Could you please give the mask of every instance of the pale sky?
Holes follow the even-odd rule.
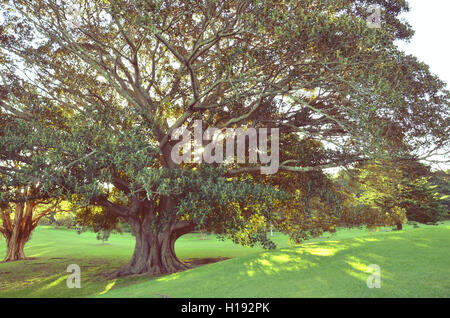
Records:
[[[449,45],[450,38],[449,34],[450,30],[450,0],[409,0],[410,8],[410,12],[402,15],[412,26],[415,31],[415,34],[410,43],[398,42],[398,46],[407,53],[418,57],[420,61],[424,62],[430,66],[431,71],[437,75],[448,84],[446,85],[450,90],[450,43]]]
[[[450,46],[449,42],[450,22],[450,0],[409,0],[410,7],[410,11],[402,16],[406,19],[415,31],[415,34],[409,43],[403,42],[398,42],[398,46],[407,53],[415,56],[421,61],[429,65],[432,72],[440,77],[439,78],[447,83],[447,88],[450,89]],[[432,165],[435,168],[445,169],[450,169],[450,163],[441,163]],[[435,159],[440,160],[448,160],[448,156],[436,156]]]

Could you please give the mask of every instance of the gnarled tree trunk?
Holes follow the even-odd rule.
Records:
[[[20,238],[15,240],[11,239],[6,242],[7,247],[6,251],[6,255],[3,261],[5,262],[21,260],[27,259],[26,258],[24,250],[25,243],[29,240],[25,238]]]
[[[1,211],[3,224],[1,231],[6,240],[6,254],[3,261],[6,262],[26,259],[24,248],[26,243],[29,239],[33,230],[37,224],[36,220],[33,221],[33,212],[36,206],[34,203],[15,203],[14,223],[11,222],[10,213],[6,210]]]
[[[185,234],[192,232],[196,226],[193,222],[181,221],[177,218],[176,214],[170,215],[174,210],[176,206],[176,202],[168,196],[162,196],[158,204],[158,209],[149,202],[145,200],[140,200],[136,197],[132,199],[129,207],[125,208],[121,208],[102,198],[96,198],[96,203],[105,206],[129,223],[136,240],[134,252],[130,262],[124,267],[113,273],[109,276],[114,277],[145,274],[156,275],[175,273],[189,268],[189,265],[184,263],[177,258],[175,251],[175,243],[178,238]],[[162,160],[163,166],[170,169],[179,169],[179,166],[172,161],[171,156],[171,146],[167,143],[162,149],[163,153]],[[113,182],[116,187],[126,193],[129,193],[130,185],[116,174]],[[159,210],[157,214],[155,210]]]
[[[194,228],[193,224],[183,221],[179,221],[173,224],[167,224],[164,228],[157,232],[151,229],[148,222],[143,222],[137,219],[132,219],[128,221],[133,229],[133,234],[136,238],[136,242],[134,252],[130,263],[112,274],[113,277],[121,276],[147,274],[154,275],[168,274],[178,272],[189,268],[189,266],[178,259],[175,253],[175,243],[178,238],[185,234],[192,232]]]

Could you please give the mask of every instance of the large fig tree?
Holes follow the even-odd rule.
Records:
[[[136,237],[136,246],[131,262],[116,274],[169,273],[186,267],[175,255],[174,245],[177,238],[200,227],[232,238],[238,243],[272,246],[265,236],[266,225],[276,223],[281,200],[287,199],[282,186],[258,176],[270,164],[276,168],[269,173],[283,172],[302,173],[374,159],[387,158],[393,160],[422,156],[426,149],[441,149],[448,146],[449,94],[440,80],[430,73],[428,67],[395,48],[394,40],[411,38],[413,31],[399,19],[399,14],[408,9],[406,1],[346,0],[333,1],[313,0],[286,1],[256,0],[152,0],[38,1],[2,0],[1,53],[11,61],[2,68],[2,90],[6,96],[0,103],[1,112],[15,117],[9,126],[33,125],[28,137],[34,139],[29,151],[39,149],[32,162],[15,167],[1,166],[2,171],[28,182],[39,182],[49,196],[69,196],[85,204],[101,205],[130,224]],[[180,127],[191,131],[199,121],[202,126],[197,134],[211,138],[213,131],[207,128],[240,129],[244,133],[263,128],[279,129],[279,134],[256,130],[260,141],[269,140],[269,154],[256,152],[259,163],[254,161],[255,152],[227,153],[229,162],[200,162],[201,153],[212,149],[199,147],[189,162],[179,160],[179,141],[174,134]],[[381,7],[381,28],[372,28],[367,19],[371,13],[368,8],[376,3]],[[301,225],[281,227],[295,236]],[[301,146],[309,144],[314,151],[303,151]],[[222,155],[219,148],[215,147],[214,157]],[[283,222],[296,219],[290,214]],[[191,153],[183,148],[183,157]],[[276,156],[279,139],[280,157]]]

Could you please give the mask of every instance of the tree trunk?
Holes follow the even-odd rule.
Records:
[[[111,277],[118,277],[132,275],[139,275],[144,274],[155,275],[170,274],[191,268],[188,265],[179,260],[175,253],[175,243],[178,238],[185,234],[190,232],[194,229],[193,225],[186,222],[178,222],[176,226],[170,225],[163,230],[157,233],[151,232],[145,225],[146,222],[137,222],[135,219],[134,222],[129,222],[133,230],[133,234],[136,238],[135,249],[130,263],[117,271],[112,273]]]
[[[5,262],[21,260],[27,259],[25,255],[24,248],[26,243],[29,239],[32,231],[36,226],[33,222],[32,215],[36,205],[28,203],[27,204],[17,203],[16,205],[14,219],[14,225],[9,219],[9,214],[3,214],[3,222],[7,221],[8,225],[2,232],[6,240],[6,254],[3,261]]]
[[[173,199],[167,196],[162,196],[159,204],[161,208],[158,214],[154,213],[154,206],[143,204],[141,200],[133,200],[129,209],[128,216],[122,216],[131,226],[133,234],[136,238],[135,249],[130,263],[112,274],[113,277],[144,274],[157,275],[173,273],[190,268],[188,265],[179,260],[175,253],[175,243],[178,238],[185,234],[192,232],[196,226],[193,223],[177,220],[177,216],[173,213],[176,203]],[[167,142],[162,148],[163,155],[161,159],[164,166],[169,169],[177,169],[181,168],[171,160],[171,151],[172,147]],[[164,218],[168,224],[160,224]],[[156,227],[155,222],[161,225]]]
[[[7,244],[6,255],[4,259],[4,263],[5,262],[21,260],[27,259],[24,252],[24,249],[25,245],[28,240],[29,239],[21,238],[15,239],[15,240],[11,238],[11,239],[7,240]]]
[[[402,230],[402,223],[398,223],[396,224],[397,228],[398,231]]]

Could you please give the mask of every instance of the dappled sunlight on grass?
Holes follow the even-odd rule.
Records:
[[[55,242],[48,242],[46,243],[38,244],[34,244],[31,246],[26,245],[25,247],[25,251],[27,249],[33,249],[45,246],[45,247],[50,246],[53,244],[55,244]]]
[[[335,254],[338,250],[339,249],[333,248],[322,248],[317,247],[313,248],[307,248],[303,249],[303,251],[312,255],[325,256],[331,256]]]
[[[368,242],[376,242],[381,241],[377,238],[373,237],[364,237],[362,238],[355,238],[354,241],[363,243]]]
[[[375,263],[381,263],[386,261],[386,257],[382,256],[383,255],[367,252],[363,255],[365,255],[365,257],[371,260]]]
[[[403,234],[393,233],[385,233],[381,236],[346,239],[340,241],[334,240],[308,243],[295,248],[283,249],[260,254],[258,258],[244,263],[246,270],[239,274],[255,279],[274,276],[275,282],[278,277],[296,275],[311,283],[319,285],[316,290],[326,290],[333,287],[336,281],[341,281],[346,277],[347,282],[345,290],[352,288],[365,289],[367,278],[374,272],[369,266],[373,264],[380,265],[383,279],[384,286],[397,286],[393,283],[396,278],[388,268],[401,266],[406,270],[412,270],[407,262],[407,256],[403,256],[405,265],[398,261],[392,265],[386,265],[398,256],[399,248],[407,250],[416,244],[422,244],[419,236],[412,240],[403,238],[399,241],[398,236]],[[292,280],[293,285],[297,283]],[[380,294],[377,290],[376,295]]]
[[[31,253],[29,253],[30,257],[40,257],[45,255],[49,255],[47,254],[51,253],[52,249],[51,248],[47,248],[43,249],[38,252],[34,251],[34,248],[33,248]],[[28,251],[26,250],[25,250],[26,252]]]
[[[415,243],[416,246],[421,247],[427,248],[431,248],[431,246],[427,244],[419,243]]]
[[[292,260],[292,258],[287,254],[283,254],[281,255],[273,255],[272,258],[275,262],[282,263],[288,262]]]
[[[47,257],[30,260],[1,264],[0,268],[0,272],[6,273],[1,275],[2,281],[0,281],[0,297],[62,297],[80,297],[95,293],[91,289],[95,288],[97,294],[105,289],[106,282],[103,276],[97,275],[117,268],[119,264],[106,259],[90,259]],[[79,264],[81,268],[82,288],[69,289],[65,283],[70,274],[66,271],[68,264]]]
[[[285,271],[294,271],[308,268],[315,265],[315,263],[311,261],[300,259],[292,250],[289,252],[281,252],[263,253],[260,257],[255,260],[248,262],[244,263],[245,268],[246,266],[246,271],[241,271],[241,274],[247,275],[251,277],[257,274],[270,275]]]
[[[354,257],[350,257],[351,260],[347,261],[347,265],[348,264],[354,268],[360,271],[367,272],[368,270],[369,269],[367,264],[364,264],[360,262],[362,261]]]
[[[180,273],[175,273],[173,274],[167,275],[157,279],[155,280],[158,281],[165,282],[178,279],[180,277]]]
[[[360,246],[366,242],[364,241],[360,241],[354,238],[355,239],[348,239],[340,241],[324,241],[311,243],[307,245],[300,246],[297,250],[300,254],[305,253],[309,253],[312,251],[316,251],[314,250],[322,248],[329,249],[333,249],[335,254],[340,251],[345,249],[361,247]]]
[[[281,272],[306,270],[318,265],[326,258],[335,256],[339,252],[352,247],[356,247],[361,245],[361,243],[347,242],[347,244],[337,241],[325,241],[323,242],[311,243],[304,246],[299,246],[295,248],[277,250],[260,254],[258,258],[249,262],[243,263],[247,271],[241,271],[241,274],[245,274],[250,277],[253,277],[259,274],[268,275],[272,275]]]
[[[363,238],[362,241],[371,242],[375,242],[380,241],[379,239],[371,237],[366,237],[368,238]]]
[[[342,269],[344,272],[353,277],[363,282],[367,283],[367,279],[374,273],[374,269],[370,266],[375,263],[370,261],[374,256],[378,256],[378,260],[380,258],[379,255],[370,254],[366,254],[364,260],[356,257],[352,256],[347,257],[346,263],[350,267]],[[386,284],[394,278],[392,274],[388,272],[386,266],[380,266],[380,275],[382,284]]]
[[[259,259],[261,260],[257,260],[256,262],[264,266],[272,267],[274,265],[271,262],[266,259]]]
[[[46,290],[50,288],[52,288],[58,285],[64,281],[66,281],[67,277],[65,276],[61,276],[49,284],[46,285],[40,289],[41,291]]]
[[[367,278],[367,274],[363,273],[359,271],[357,271],[353,269],[345,269],[344,272],[353,277],[363,282],[364,280],[365,282]]]
[[[450,267],[450,256],[448,252],[449,226],[424,227],[397,232],[379,232],[369,235],[361,230],[343,230],[339,235],[288,247],[287,238],[276,237],[281,243],[279,249],[269,251],[258,248],[253,249],[240,247],[228,242],[216,241],[212,236],[207,240],[199,240],[197,235],[186,236],[175,246],[180,259],[194,261],[214,258],[220,262],[195,267],[189,270],[169,275],[129,277],[109,280],[103,275],[125,265],[131,256],[134,244],[132,237],[113,236],[113,245],[100,245],[93,233],[85,233],[81,236],[63,229],[55,230],[51,228],[38,229],[33,239],[26,248],[28,257],[40,256],[36,259],[0,264],[0,297],[161,297],[165,295],[172,297],[397,297],[450,297]],[[68,289],[64,281],[68,276],[66,269],[69,264],[79,264],[82,271],[82,289]],[[367,267],[372,264],[380,265],[382,289],[368,289],[366,282],[371,272]],[[4,244],[0,248],[0,252],[4,252]]]
[[[117,279],[114,279],[112,282],[108,283],[103,291],[98,294],[101,295],[105,294],[113,288],[117,281]]]
[[[404,240],[406,239],[402,237],[397,235],[391,235],[390,238],[392,240]]]

